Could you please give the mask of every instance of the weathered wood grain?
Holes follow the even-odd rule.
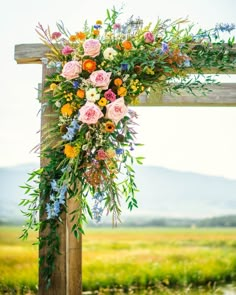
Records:
[[[209,86],[210,92],[207,93],[207,95],[192,95],[183,91],[182,91],[180,95],[167,95],[162,96],[156,92],[152,92],[147,96],[142,94],[139,98],[139,104],[137,105],[144,106],[236,106],[236,83],[222,83],[218,85]]]

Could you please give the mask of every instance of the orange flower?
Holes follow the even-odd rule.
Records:
[[[122,44],[123,48],[127,50],[131,50],[132,48],[132,43],[130,41],[126,40],[122,42]]]
[[[120,78],[116,78],[114,81],[114,85],[118,86],[117,87],[121,86],[123,82]]]
[[[76,39],[80,40],[84,40],[86,38],[86,34],[82,32],[78,32],[77,34],[76,32]]]
[[[105,131],[108,132],[112,133],[115,129],[115,124],[111,121],[107,121],[105,124]]]
[[[64,154],[65,154],[67,158],[74,158],[78,156],[80,150],[79,147],[75,147],[70,145],[71,144],[66,144],[64,148]]]
[[[61,109],[61,112],[63,116],[71,116],[73,112],[74,109],[73,108],[70,103],[66,103],[68,104],[63,105]]]
[[[69,38],[69,39],[71,42],[75,42],[76,40],[76,35],[71,35]]]
[[[86,72],[92,73],[96,68],[96,62],[90,59],[86,59],[83,63],[83,70],[88,71]]]
[[[93,30],[93,35],[97,36],[101,33],[100,32],[99,30]]]
[[[83,99],[85,96],[85,91],[82,89],[78,89],[76,94],[79,98]]]
[[[118,96],[126,96],[127,92],[127,89],[124,87],[119,87],[117,91]]]

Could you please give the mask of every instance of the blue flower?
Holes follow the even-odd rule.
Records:
[[[100,29],[101,27],[101,25],[97,24],[95,26],[94,24],[94,29]]]
[[[47,219],[51,219],[52,217],[52,213],[51,206],[48,202],[46,205],[46,207]]]
[[[227,32],[229,33],[236,28],[235,24],[231,23],[232,24],[226,23],[218,23],[220,24],[216,24],[215,29],[216,31]]]
[[[54,212],[53,213],[54,217],[57,217],[59,215],[60,211],[60,204],[58,200],[56,200],[53,205],[53,208]]]
[[[117,148],[116,150],[116,154],[119,155],[123,154],[124,150],[121,148]]]
[[[53,179],[50,184],[51,184],[51,187],[53,191],[58,192],[59,189],[57,183],[55,179]]]
[[[128,69],[128,64],[126,63],[121,63],[121,70],[123,71],[127,71]]]
[[[69,127],[67,127],[67,133],[62,136],[62,139],[68,141],[72,141],[77,131],[79,130],[80,126],[75,118],[74,118],[71,123]]]
[[[162,53],[166,53],[169,49],[169,47],[167,43],[163,42],[162,41],[162,46],[161,51]]]
[[[79,82],[77,81],[73,81],[73,87],[74,89],[78,89],[79,85]]]
[[[104,198],[104,193],[97,193],[99,192],[95,193],[96,194],[92,197],[99,202],[102,202]]]

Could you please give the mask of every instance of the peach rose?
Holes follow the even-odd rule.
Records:
[[[110,72],[108,72],[108,73],[103,70],[97,70],[92,73],[89,78],[90,82],[96,87],[98,87],[104,90],[108,89],[109,83],[110,85],[110,77],[112,73]]]
[[[123,119],[128,110],[128,109],[124,102],[124,98],[122,97],[121,97],[112,102],[106,106],[107,111],[106,114],[106,118],[110,119],[116,123],[116,124],[122,119]]]
[[[94,57],[98,56],[100,54],[101,42],[100,44],[99,40],[95,39],[89,39],[87,40],[83,43],[84,53],[85,56],[89,56]]]
[[[68,80],[70,80],[78,77],[79,75],[82,71],[82,62],[74,61],[68,61],[64,66],[62,70],[62,74],[61,75]]]
[[[80,108],[79,113],[79,121],[80,121],[87,124],[96,124],[99,119],[103,116],[103,114],[98,106],[92,102],[87,101],[85,105]]]

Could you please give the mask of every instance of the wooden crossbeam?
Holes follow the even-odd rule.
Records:
[[[173,95],[175,96],[168,95],[160,96],[157,92],[153,92],[147,97],[143,97],[139,104],[142,106],[236,106],[236,84],[232,83],[225,83],[218,86],[211,86],[211,92],[204,96],[195,96],[182,91],[181,95]],[[42,58],[44,58],[47,52],[50,52],[50,48],[43,44],[23,44],[15,45],[15,59],[18,64],[42,64]],[[214,73],[214,69],[205,69],[204,73]],[[236,68],[235,71],[231,70],[223,73],[231,73],[236,74]],[[190,74],[194,73],[189,67],[186,71]],[[236,55],[236,44],[233,49]]]

